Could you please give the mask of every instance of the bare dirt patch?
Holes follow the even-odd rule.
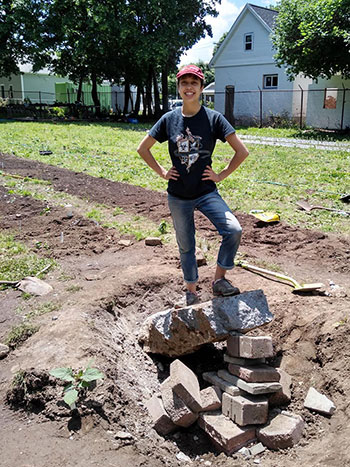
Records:
[[[24,300],[20,291],[9,289],[0,292],[0,343],[14,324],[18,324],[26,313],[47,302],[56,304],[54,311],[33,317],[33,322],[41,327],[38,331],[1,361],[0,394],[2,405],[0,410],[1,466],[81,466],[89,465],[174,466],[183,464],[175,458],[179,450],[191,457],[193,465],[203,465],[203,460],[211,462],[213,466],[254,465],[239,454],[229,458],[216,453],[201,430],[194,426],[163,439],[154,432],[144,404],[168,375],[170,360],[144,354],[137,341],[138,328],[148,315],[171,306],[182,294],[182,282],[176,248],[171,244],[151,248],[136,240],[129,248],[118,245],[120,234],[76,213],[68,220],[64,209],[57,207],[45,208],[47,204],[29,197],[14,196],[0,185],[0,215],[2,230],[13,233],[40,255],[54,257],[59,265],[45,277],[54,288],[51,295]],[[237,213],[244,231],[240,252],[251,263],[268,266],[273,265],[302,281],[325,283],[325,293],[315,293],[302,296],[292,294],[289,286],[237,268],[228,275],[242,291],[263,288],[275,319],[270,325],[254,332],[273,336],[276,354],[272,362],[283,367],[293,377],[293,397],[290,409],[303,416],[307,423],[304,437],[297,447],[281,452],[267,451],[259,457],[263,466],[285,466],[350,465],[350,457],[347,446],[350,433],[347,397],[350,387],[349,305],[350,267],[350,242],[347,238],[299,229],[283,224],[260,225],[253,217]],[[6,172],[35,178],[51,180],[55,189],[113,207],[120,207],[130,214],[141,214],[157,222],[169,218],[165,194],[89,176],[8,155],[0,155]],[[72,414],[61,402],[62,386],[47,376],[49,370],[59,366],[71,366],[78,370],[91,359],[106,375],[105,380],[89,393],[77,412]],[[181,359],[199,375],[222,364],[222,345],[212,345]],[[303,406],[303,400],[310,385],[327,395],[338,405],[331,419],[309,413]],[[212,261],[200,268],[200,289],[203,300],[210,299],[210,280],[215,266]],[[211,244],[217,239],[214,228],[199,214],[196,220],[200,237]],[[9,391],[15,375],[23,377],[22,391]]]

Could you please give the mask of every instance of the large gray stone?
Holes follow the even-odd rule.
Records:
[[[53,289],[53,287],[44,281],[36,277],[27,276],[19,282],[18,290],[35,295],[40,296],[46,295],[46,294],[50,293]]]
[[[229,297],[219,297],[207,302],[179,309],[172,308],[152,315],[144,322],[138,339],[144,346],[144,351],[166,355],[173,357],[190,353],[198,349],[201,345],[226,339],[232,331],[245,332],[273,321],[273,315],[269,310],[266,298],[262,290],[256,290]]]

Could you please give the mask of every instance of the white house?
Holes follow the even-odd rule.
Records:
[[[342,98],[338,98],[338,115],[336,119],[334,110],[326,107],[324,87],[334,87],[335,81],[322,80],[322,84],[315,84],[312,79],[300,75],[293,81],[289,81],[284,68],[278,68],[273,58],[274,52],[272,42],[270,38],[278,12],[274,10],[247,3],[232,26],[223,42],[213,57],[209,65],[215,69],[215,109],[225,114],[225,95],[226,86],[234,86],[234,100],[233,111],[236,124],[255,123],[261,123],[286,118],[305,123],[312,126],[322,126],[330,128],[339,128],[342,122],[343,128],[350,125],[350,103],[343,102]],[[321,121],[313,112],[321,107],[325,111]],[[337,85],[344,84],[345,88],[350,88],[350,80],[344,81],[337,79]],[[307,92],[312,88],[321,91]],[[327,114],[331,109],[334,115]]]
[[[4,77],[0,77],[0,98],[8,98],[15,102],[22,102],[26,99],[35,102],[40,102],[50,104],[56,101],[55,92],[55,83],[67,82],[67,78],[63,78],[50,74],[49,70],[43,69],[34,73],[30,64],[25,64],[23,65],[19,65],[20,70],[20,74],[16,75],[12,75],[8,78]]]

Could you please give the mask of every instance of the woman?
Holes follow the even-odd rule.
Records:
[[[236,135],[233,127],[220,113],[202,106],[199,100],[204,87],[204,75],[201,69],[194,65],[187,65],[181,69],[177,75],[178,90],[183,102],[182,107],[164,114],[141,142],[137,150],[146,163],[160,176],[168,181],[168,201],[180,254],[181,263],[186,289],[186,304],[191,305],[199,301],[196,289],[198,278],[198,272],[195,254],[195,239],[194,210],[198,209],[214,224],[222,238],[217,260],[217,264],[212,286],[214,295],[228,296],[240,293],[238,288],[233,286],[225,277],[227,270],[234,268],[234,258],[238,249],[242,231],[239,223],[217,191],[216,185],[235,171],[248,155],[248,150]],[[229,163],[221,172],[217,173],[212,169],[212,155],[217,139],[228,142],[235,153]],[[160,165],[152,155],[151,148],[157,142],[161,143],[168,140],[168,148],[173,166],[168,170]]]

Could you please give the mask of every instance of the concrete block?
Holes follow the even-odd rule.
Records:
[[[234,395],[238,395],[242,392],[236,385],[229,382],[225,380],[218,376],[216,372],[206,372],[202,374],[202,376],[204,380],[209,382],[214,385],[219,387],[222,391],[234,396]]]
[[[218,376],[223,379],[235,385],[240,389],[250,394],[256,395],[270,393],[278,391],[282,388],[281,384],[277,382],[270,382],[250,383],[243,380],[233,375],[225,370],[218,370]]]
[[[291,400],[291,389],[292,379],[289,374],[280,368],[276,368],[280,375],[280,379],[279,382],[282,386],[281,390],[274,393],[269,397],[269,406],[281,406],[289,404]]]
[[[309,410],[313,410],[322,414],[327,415],[331,415],[335,412],[336,407],[333,402],[324,395],[320,393],[314,388],[311,387],[308,392],[306,398],[304,402],[304,407],[308,408]]]
[[[280,379],[280,373],[274,368],[270,366],[263,364],[255,366],[246,366],[238,365],[230,363],[228,366],[228,371],[232,374],[245,381],[250,382],[278,382]]]
[[[153,428],[161,435],[166,435],[176,430],[176,425],[172,421],[166,411],[165,411],[163,403],[161,399],[155,395],[151,399],[146,402],[146,407],[152,419],[153,423]]]
[[[222,413],[231,419],[236,423],[241,426],[266,423],[268,416],[268,401],[266,397],[245,395],[237,396],[231,396],[228,394],[224,393],[222,401]]]
[[[224,354],[224,360],[225,362],[243,366],[253,366],[263,364],[266,362],[266,358],[251,359],[245,358],[233,357],[227,354]]]
[[[216,446],[219,451],[222,451],[229,455],[236,451],[256,438],[255,427],[240,427],[231,420],[227,418],[219,412],[211,412],[209,413],[200,413],[198,421],[199,425],[208,435],[212,443]]]
[[[164,407],[170,418],[174,424],[183,427],[187,427],[194,423],[198,419],[198,414],[194,413],[189,409],[181,398],[173,391],[169,376],[160,386],[162,399]]]
[[[249,450],[251,455],[254,456],[258,455],[265,451],[266,449],[261,442],[250,447]]]
[[[211,386],[209,387],[204,389],[200,391],[201,398],[202,404],[201,411],[210,411],[217,410],[221,408],[221,405],[222,393],[219,387],[215,386]]]
[[[233,334],[228,337],[227,342],[227,352],[230,356],[234,357],[254,359],[261,358],[267,358],[273,356],[273,349],[272,338],[267,336],[252,337],[248,336]]]
[[[304,425],[303,419],[299,416],[287,412],[283,412],[275,417],[264,427],[257,429],[257,438],[267,447],[275,450],[288,448],[293,446],[298,443],[302,436]]]
[[[193,371],[177,359],[172,362],[170,366],[170,381],[173,390],[185,403],[193,412],[197,412],[201,410],[202,406],[199,383],[197,377]]]

